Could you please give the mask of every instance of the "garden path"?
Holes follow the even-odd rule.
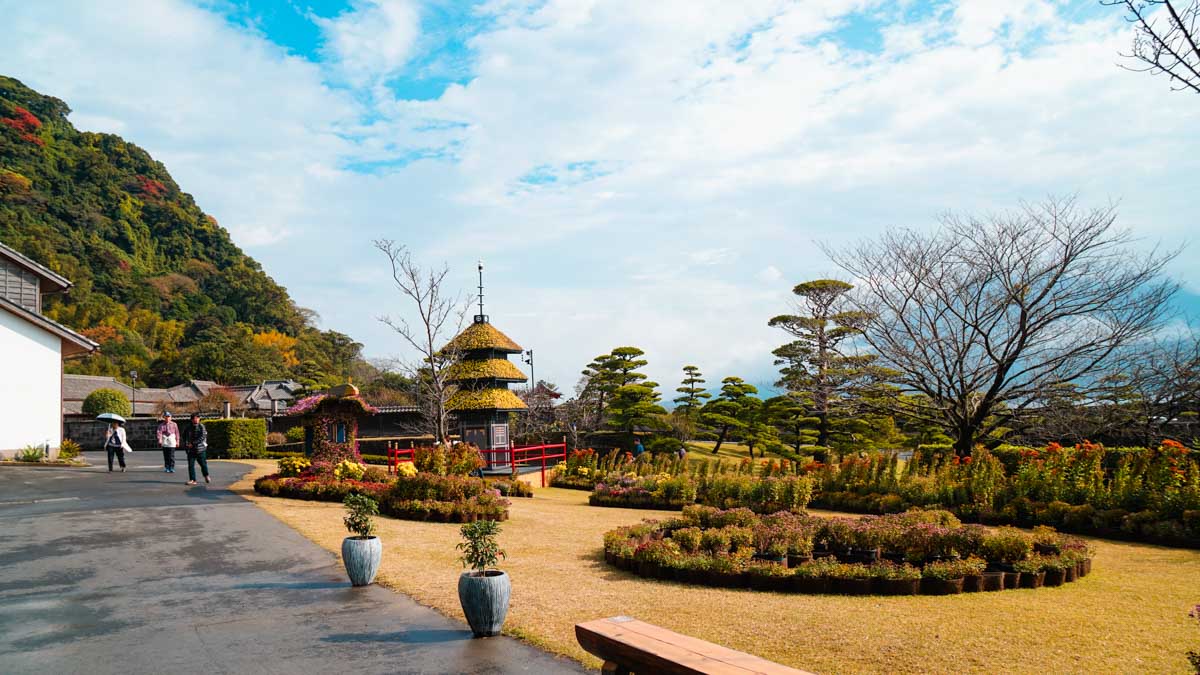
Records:
[[[213,485],[185,488],[183,474],[166,475],[136,459],[130,472],[109,474],[105,470],[0,468],[0,632],[0,673],[63,673],[437,673],[580,672],[577,665],[506,637],[472,641],[466,626],[381,587],[352,588],[335,557],[227,488],[247,469],[246,465],[213,461]]]

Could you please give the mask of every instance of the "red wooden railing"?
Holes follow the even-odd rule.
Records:
[[[396,468],[401,461],[402,456],[408,457],[405,461],[413,461],[414,448],[409,448],[403,449],[396,447],[396,443],[389,441],[387,449],[387,458],[388,474],[396,473]]]
[[[566,441],[560,443],[529,446],[516,448],[512,447],[500,449],[481,450],[480,455],[489,466],[515,466],[540,464],[541,487],[546,487],[545,474],[548,460],[566,460]],[[403,449],[394,447],[390,442],[387,452],[389,474],[395,472],[400,461],[412,461],[414,449],[410,448]]]

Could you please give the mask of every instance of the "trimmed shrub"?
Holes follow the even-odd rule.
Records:
[[[296,426],[288,429],[284,433],[287,442],[292,443],[303,442],[305,434],[303,426]]]
[[[220,419],[203,421],[208,433],[208,455],[218,458],[227,458],[238,459],[266,457],[266,422],[261,419]]]
[[[119,391],[108,388],[102,388],[94,391],[87,396],[82,405],[82,413],[94,416],[105,413],[110,413],[129,418],[132,414],[132,408],[129,400]]]
[[[82,451],[82,447],[76,442],[69,439],[63,439],[60,445],[58,459],[63,460],[69,460],[78,457]]]
[[[285,434],[276,432],[267,433],[266,440],[267,445],[279,445],[287,443],[288,440]]]

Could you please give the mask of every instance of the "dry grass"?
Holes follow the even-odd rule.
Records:
[[[572,633],[575,622],[623,614],[793,666],[815,672],[1045,672],[1182,672],[1186,667],[1185,651],[1200,645],[1200,632],[1186,617],[1186,610],[1200,600],[1200,552],[1096,540],[1097,552],[1093,575],[1061,588],[941,597],[870,597],[806,596],[705,588],[642,579],[607,567],[602,560],[601,534],[610,529],[664,513],[587,507],[586,492],[535,488],[536,499],[515,501],[500,541],[510,557],[502,566],[513,578],[512,606],[505,632],[598,668],[599,663],[579,648]],[[456,559],[457,526],[383,519],[379,519],[385,554],[379,582],[455,618],[462,618],[455,589],[460,567]],[[256,497],[244,481],[240,486],[250,500],[335,554],[344,536],[341,505]],[[273,468],[274,462],[258,462],[257,476]]]

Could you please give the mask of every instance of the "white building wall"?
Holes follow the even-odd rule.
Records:
[[[0,310],[0,453],[11,457],[12,451],[31,445],[41,445],[48,442],[53,450],[61,443],[61,377],[62,371],[61,338],[4,310]]]

